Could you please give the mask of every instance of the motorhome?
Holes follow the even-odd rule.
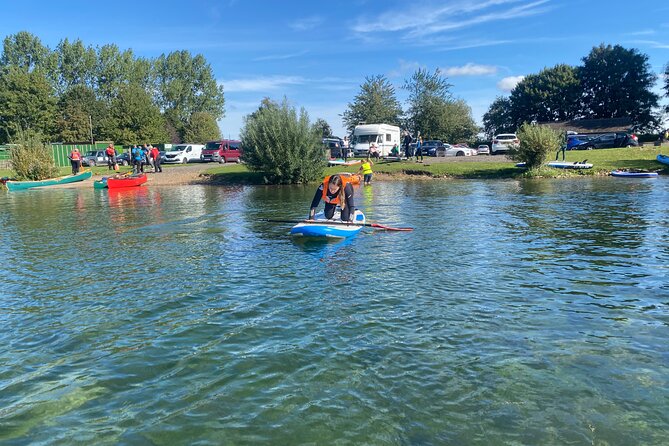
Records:
[[[365,124],[354,127],[352,147],[356,156],[368,156],[370,145],[375,144],[380,156],[387,156],[396,144],[399,148],[401,143],[400,138],[400,128],[396,126],[385,124]]]

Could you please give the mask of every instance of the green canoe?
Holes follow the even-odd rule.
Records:
[[[10,191],[15,190],[21,190],[39,187],[51,186],[55,185],[72,183],[82,181],[92,177],[92,171],[86,171],[88,172],[83,172],[76,175],[72,175],[39,181],[7,181],[6,186]]]

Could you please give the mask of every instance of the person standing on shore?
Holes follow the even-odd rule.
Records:
[[[420,162],[423,162],[423,157],[422,148],[423,140],[422,135],[421,137],[419,132],[417,139],[415,157],[416,155],[416,162],[418,162],[418,158],[420,155]]]
[[[105,151],[106,157],[107,155],[108,169],[111,170],[118,170],[118,168],[116,158],[116,153],[113,144],[110,143],[107,147]]]
[[[411,158],[412,154],[411,153],[411,148],[412,138],[408,131],[405,131],[405,134],[403,142],[404,146],[405,155],[407,159]]]
[[[363,184],[366,186],[370,185],[373,173],[371,166],[374,164],[371,160],[369,154],[366,159],[361,165],[358,171],[358,172],[362,172],[364,176],[364,180]]]
[[[131,150],[131,154],[133,162],[133,172],[137,174],[144,171],[143,164],[144,158],[144,154],[139,146],[135,145]]]
[[[81,166],[81,161],[82,159],[81,154],[75,146],[72,151],[68,157],[71,162],[72,170],[72,175],[74,175],[78,174]]]
[[[158,148],[156,147],[152,147],[150,153],[153,160],[154,172],[158,172],[162,173],[161,161],[160,156],[160,152]]]

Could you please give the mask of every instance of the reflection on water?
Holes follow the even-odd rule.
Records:
[[[552,181],[440,181],[378,182],[356,189],[356,203],[371,222],[416,228],[410,234],[366,229],[354,238],[334,243],[294,241],[287,235],[291,225],[264,222],[265,218],[294,220],[306,217],[314,187],[143,187],[130,190],[42,190],[0,194],[1,224],[0,351],[0,444],[243,444],[247,443],[458,444],[664,444],[669,430],[669,357],[667,353],[669,289],[666,279],[669,262],[669,181],[580,179]]]

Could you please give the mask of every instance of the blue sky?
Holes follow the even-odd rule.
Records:
[[[337,135],[345,135],[340,116],[358,92],[366,76],[383,75],[395,86],[398,98],[404,106],[405,93],[401,88],[405,79],[420,67],[432,70],[439,68],[448,76],[454,96],[467,100],[478,122],[496,96],[506,94],[521,77],[560,63],[577,65],[593,46],[603,43],[636,48],[649,56],[652,68],[658,75],[669,60],[669,3],[656,0],[591,0],[499,0],[477,1],[458,0],[370,1],[366,0],[318,1],[200,0],[178,1],[30,1],[0,0],[0,33],[2,37],[24,30],[33,33],[53,49],[62,38],[81,39],[87,45],[117,44],[121,49],[132,48],[139,56],[152,57],[182,49],[203,54],[211,64],[216,77],[225,89],[226,115],[219,123],[224,136],[237,137],[245,115],[255,110],[264,96],[280,101],[285,96],[293,106],[306,108],[312,121],[319,117],[327,120]]]

